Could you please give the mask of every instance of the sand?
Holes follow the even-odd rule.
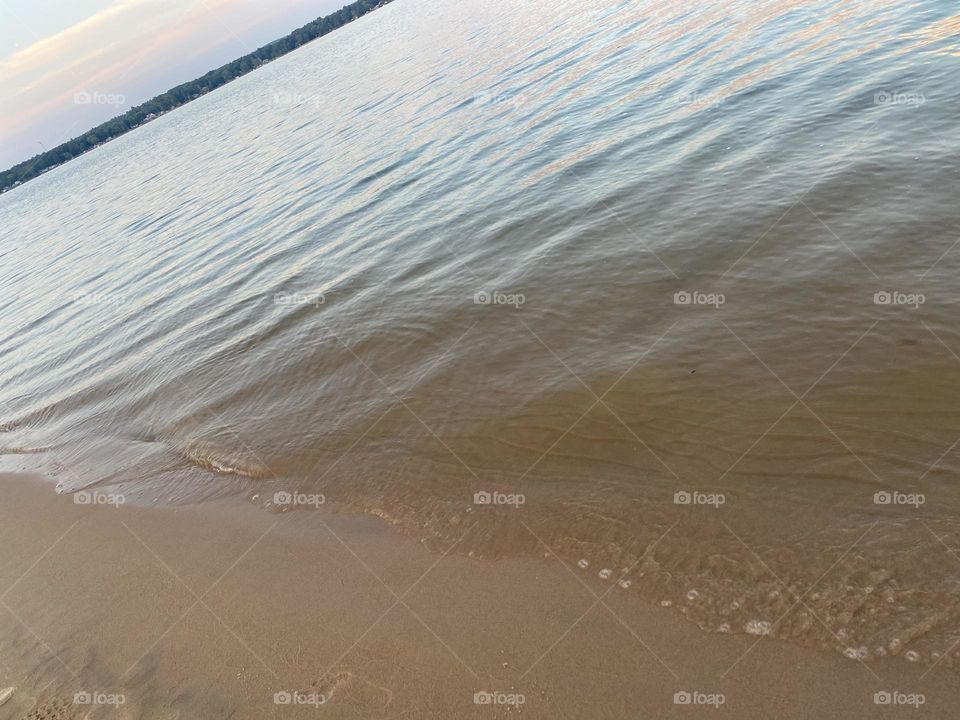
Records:
[[[0,512],[0,718],[506,718],[782,718],[955,718],[960,696],[953,669],[915,666],[898,659],[863,663],[781,641],[703,632],[672,609],[649,605],[599,578],[592,582],[554,558],[481,561],[457,553],[437,554],[370,517],[316,512],[267,513],[243,501],[217,501],[178,507],[82,505],[54,493],[49,479],[23,475],[0,475],[3,499]],[[876,705],[875,692],[900,692],[901,703],[922,694],[923,705]],[[677,693],[691,693],[692,704],[675,703]]]

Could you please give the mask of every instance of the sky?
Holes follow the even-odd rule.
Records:
[[[164,91],[245,54],[318,17],[337,10],[351,0],[0,0],[0,171],[51,148]]]

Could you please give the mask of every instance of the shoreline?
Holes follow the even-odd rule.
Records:
[[[704,632],[671,609],[651,606],[598,581],[582,580],[555,557],[477,560],[452,552],[434,553],[373,517],[320,512],[267,513],[247,503],[225,500],[173,507],[79,505],[34,475],[1,474],[5,501],[0,508],[0,535],[5,559],[0,570],[0,690],[15,688],[0,708],[2,718],[85,717],[204,718],[327,717],[565,717],[620,718],[628,716],[746,718],[950,717],[960,697],[951,668],[913,665],[890,659],[862,663],[785,641]],[[877,706],[876,691],[924,697],[922,706]],[[76,693],[104,703],[123,697],[123,704],[74,705]],[[687,693],[697,707],[673,702],[677,692]]]

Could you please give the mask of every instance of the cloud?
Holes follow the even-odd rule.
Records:
[[[6,167],[35,154],[43,146],[50,148],[157,94],[238,57],[343,4],[347,0],[271,0],[265,3],[248,0],[115,0],[97,12],[0,60],[0,138],[0,167]],[[74,96],[79,93],[123,95],[128,102],[121,107],[74,104]]]
[[[53,114],[72,114],[77,118],[73,133],[86,129],[89,108],[73,108],[74,94],[84,92],[137,95],[124,90],[137,87],[137,79],[179,59],[184,53],[195,54],[221,42],[224,31],[221,17],[236,0],[117,0],[113,4],[69,27],[34,43],[0,60],[0,103],[5,109],[0,130],[6,137],[21,134],[35,124],[51,118]],[[148,98],[138,96],[137,103]]]

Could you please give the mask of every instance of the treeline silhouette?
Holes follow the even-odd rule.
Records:
[[[387,3],[392,0],[358,0],[331,14],[317,19],[283,37],[229,63],[209,72],[194,80],[181,84],[66,142],[16,165],[0,174],[0,192],[6,191],[41,174],[46,170],[68,161],[101,144],[135,128],[158,115],[184,104],[229,82],[234,79],[319,37],[330,32]]]

